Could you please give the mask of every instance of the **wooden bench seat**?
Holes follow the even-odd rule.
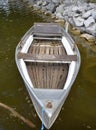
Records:
[[[41,62],[56,63],[69,63],[73,61],[76,61],[77,60],[77,56],[75,55],[55,55],[41,54],[36,55],[38,54],[24,53],[19,52],[18,55],[18,59],[22,59],[27,62]]]

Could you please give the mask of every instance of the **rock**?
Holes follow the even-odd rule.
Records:
[[[80,14],[81,13],[85,11],[85,5],[80,5],[77,7],[77,11],[76,9],[75,12]]]
[[[49,3],[45,1],[44,1],[42,4],[42,6],[45,6]]]
[[[52,2],[58,4],[56,3],[61,3],[61,0],[52,0]]]
[[[69,16],[75,12],[71,12],[73,11],[69,8],[68,7],[64,7],[63,12],[64,13],[61,12],[64,17],[67,16]],[[69,12],[70,12],[70,13],[69,14]]]
[[[82,13],[84,10],[85,9],[81,6],[74,6],[72,9],[72,11],[78,14]]]
[[[74,28],[70,31],[74,34],[77,35],[78,35],[82,32],[78,29]]]
[[[85,33],[86,34],[82,34],[80,37],[84,38],[90,42],[94,42],[95,41],[95,37],[89,34]]]
[[[91,15],[91,11],[88,11],[81,16],[86,19],[87,18]]]
[[[62,4],[56,8],[56,13],[58,13],[58,12],[63,14],[64,10],[64,4]]]
[[[49,3],[46,7],[46,9],[52,12],[53,12],[55,5],[54,3]]]
[[[36,9],[37,10],[41,8],[41,7],[36,4],[33,5],[34,9]]]
[[[94,11],[93,13],[92,11],[92,16],[95,21],[96,21],[96,11]]]
[[[81,14],[77,13],[76,13],[72,16],[77,17],[81,16]],[[71,12],[71,14],[72,14],[72,13]]]
[[[79,9],[78,6],[74,6],[72,9],[73,12],[75,12]]]
[[[89,125],[85,126],[89,129],[91,129],[91,126]]]
[[[59,19],[57,20],[55,20],[55,22],[60,24],[60,25],[64,27],[65,21],[66,20],[60,19],[62,20]]]
[[[87,28],[86,29],[85,31],[92,34],[92,35],[96,37],[96,23],[92,25]]]
[[[61,15],[62,14],[58,12],[57,14],[56,12],[56,18],[60,19],[64,19],[65,18]]]
[[[94,22],[95,24],[95,21],[91,15],[87,20],[84,21],[84,24],[86,28],[93,24]]]
[[[51,14],[51,17],[54,21],[56,19],[56,15],[55,14]]]
[[[42,9],[46,15],[50,15],[51,13],[52,18],[55,19],[64,20],[64,19],[70,23],[77,28],[75,31],[75,29],[74,29],[71,31],[75,34],[79,34],[81,32],[85,32],[85,31],[93,35],[94,36],[96,36],[96,4],[92,3],[88,3],[88,0],[28,0],[34,7],[34,8],[38,10],[39,9],[41,10]],[[77,29],[80,29],[81,30],[78,30]]]
[[[45,15],[47,16],[51,16],[51,11],[45,11]]]
[[[76,17],[78,18],[73,18],[73,19],[75,26],[79,27],[83,26],[84,22],[84,19],[80,17]]]
[[[37,1],[37,6],[41,6],[42,4],[42,0],[38,0],[40,1]]]
[[[96,8],[96,4],[92,3],[89,3],[89,5],[92,9],[95,8]]]

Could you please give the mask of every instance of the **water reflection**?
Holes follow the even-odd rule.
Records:
[[[85,79],[91,82],[96,83],[96,57],[91,58],[93,57],[89,58],[88,58],[85,69],[84,70],[83,75]]]
[[[0,102],[2,102],[12,107],[17,111],[27,118],[28,118],[34,122],[35,122],[36,119],[37,124],[40,124],[41,123],[37,117],[35,111],[25,88],[22,80],[18,72],[15,62],[15,55],[14,57],[15,52],[15,48],[20,39],[28,29],[32,26],[34,22],[38,22],[42,21],[42,18],[37,15],[36,14],[35,12],[31,13],[33,11],[31,11],[25,6],[27,5],[20,0],[2,1],[4,0],[0,1]],[[10,129],[14,130],[19,129],[17,130],[22,130],[31,129],[19,120],[11,116],[9,112],[0,107],[0,128],[6,130],[10,130]]]
[[[3,10],[5,13],[7,17],[10,13],[10,9],[8,0],[0,0],[0,10]]]

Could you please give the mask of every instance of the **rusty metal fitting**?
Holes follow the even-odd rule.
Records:
[[[48,101],[46,105],[46,108],[51,109],[53,107],[52,102],[53,101]]]

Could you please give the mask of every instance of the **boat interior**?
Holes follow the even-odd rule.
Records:
[[[62,41],[54,40],[55,41],[49,40],[51,41],[47,40],[34,40],[30,47],[28,51],[28,53],[38,58],[44,60],[48,60],[49,58],[49,61],[47,62],[26,62],[27,67],[30,78],[34,87],[36,88],[59,89],[63,89],[67,76],[68,70],[68,63],[56,62],[57,63],[53,62],[55,63],[50,62],[50,60],[54,59],[54,56],[57,57],[58,62],[60,57],[60,56],[65,55],[66,57],[66,52],[61,42]]]
[[[67,55],[66,49],[65,49],[63,44],[62,43],[62,35],[60,27],[56,25],[53,26],[53,23],[51,28],[50,24],[37,24],[35,25],[34,26],[34,30],[32,43],[31,43],[29,48],[28,49],[27,53],[23,53],[19,54],[19,58],[23,58],[24,60],[25,61],[29,76],[34,88],[53,89],[63,89],[65,83],[68,75],[69,65],[72,60],[76,61],[76,55],[73,55],[73,51],[72,50],[72,55]],[[47,27],[45,26],[47,25]]]

